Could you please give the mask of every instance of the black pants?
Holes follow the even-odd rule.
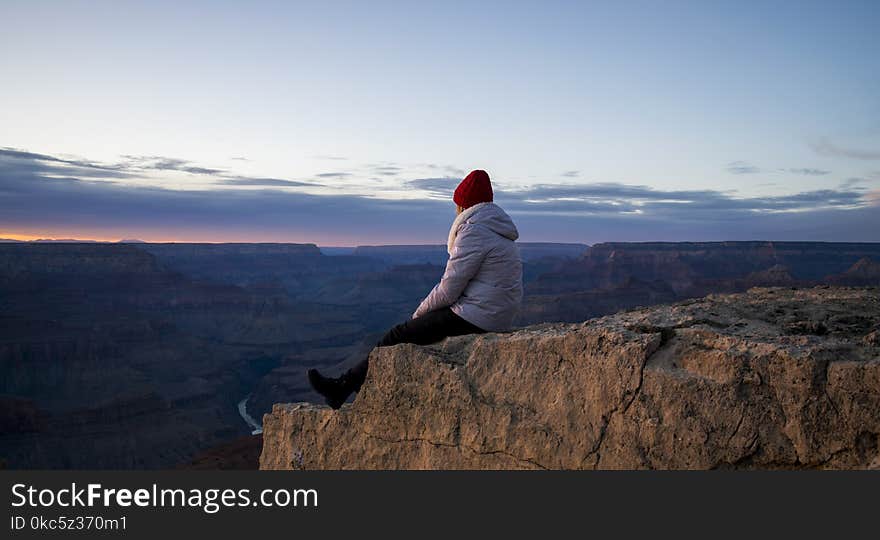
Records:
[[[434,343],[450,336],[483,333],[487,332],[455,314],[450,308],[446,307],[426,314],[397,325],[387,332],[376,346],[381,347],[389,346],[401,343],[410,343],[422,345]],[[348,371],[348,375],[358,390],[366,377],[369,365],[369,356]]]

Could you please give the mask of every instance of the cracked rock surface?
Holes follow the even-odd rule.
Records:
[[[621,313],[576,324],[542,324],[509,333],[450,338],[432,346],[401,345],[373,350],[368,379],[354,402],[338,411],[311,404],[277,404],[265,418],[261,469],[559,469],[880,468],[880,339],[880,291],[876,288],[823,288],[803,289],[754,289],[742,294],[722,295]]]

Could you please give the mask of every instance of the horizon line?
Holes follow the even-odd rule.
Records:
[[[134,245],[143,244],[201,244],[222,245],[245,244],[287,245],[314,246],[319,249],[323,248],[344,249],[354,249],[360,247],[391,247],[395,246],[432,247],[446,246],[442,243],[406,243],[338,245],[320,244],[313,242],[253,241],[203,241],[181,240],[145,240],[125,238],[114,240],[38,237],[32,237],[28,239],[14,237],[18,235],[0,235],[0,244],[33,244],[40,243],[53,244],[130,244]],[[768,238],[757,238],[745,240],[718,239],[714,240],[654,240],[610,241],[590,243],[586,242],[556,241],[549,240],[527,241],[517,241],[518,244],[546,244],[594,246],[600,244],[656,244],[711,243],[753,243],[757,242],[774,243],[854,244],[878,244],[880,240],[872,241],[839,241],[817,240],[776,240]]]

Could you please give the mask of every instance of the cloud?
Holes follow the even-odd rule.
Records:
[[[719,196],[719,192],[711,190],[659,190],[646,186],[625,184],[610,182],[603,183],[599,182],[579,185],[561,184],[537,184],[524,189],[516,190],[496,190],[496,193],[501,193],[503,197],[509,199],[545,201],[576,198],[581,199],[598,198],[652,200],[683,200],[698,199],[709,196]]]
[[[86,180],[101,180],[129,178],[134,178],[132,174],[121,171],[97,169],[70,165],[61,165],[39,161],[21,160],[11,160],[0,154],[0,161],[5,162],[3,167],[5,174],[12,175],[16,174],[23,175],[29,175],[37,173],[43,178],[53,178],[74,177]]]
[[[536,185],[526,189],[514,191],[496,190],[496,200],[502,201],[513,210],[548,212],[563,211],[568,212],[625,214],[630,213],[666,216],[680,220],[707,219],[732,219],[762,213],[801,212],[835,208],[841,209],[854,208],[864,205],[863,192],[854,190],[817,190],[786,195],[762,197],[736,197],[731,193],[712,190],[659,190],[646,186],[611,183],[595,183],[576,186],[564,185]]]
[[[119,178],[135,176],[137,172],[152,170],[161,171],[175,171],[205,175],[216,175],[224,173],[224,170],[197,166],[186,160],[159,156],[144,156],[122,155],[124,161],[112,164],[104,164],[92,161],[80,159],[70,159],[19,150],[13,148],[3,147],[0,151],[0,157],[11,158],[24,161],[56,163],[71,167],[68,171],[75,170],[79,176],[87,175],[95,177],[102,176]],[[82,170],[99,171],[94,173],[87,173]]]
[[[560,184],[537,184],[524,189],[512,190],[505,190],[496,185],[494,190],[495,199],[514,211],[519,210],[534,212],[624,213],[647,209],[651,205],[656,208],[663,204],[692,204],[692,209],[713,200],[727,201],[732,199],[727,195],[716,191],[690,191],[658,190],[645,186],[614,183],[593,183],[580,185]],[[445,177],[412,179],[404,183],[407,187],[427,191],[433,197],[447,199],[451,197],[460,180],[456,178]]]
[[[322,178],[341,178],[350,177],[352,173],[344,172],[326,172],[324,173],[320,173],[315,176]]]
[[[448,205],[428,200],[389,201],[351,195],[314,195],[278,189],[249,190],[215,189],[175,190],[137,185],[87,181],[73,177],[54,177],[46,174],[56,172],[52,165],[34,161],[34,167],[21,167],[17,159],[0,158],[0,230],[38,230],[49,236],[69,236],[81,231],[100,231],[108,237],[180,238],[210,240],[303,241],[329,243],[352,241],[363,243],[380,238],[389,242],[408,243],[424,241],[448,226],[454,215]],[[226,180],[266,184],[289,183],[280,179],[243,179]]]
[[[813,168],[791,168],[787,170],[791,173],[812,176],[818,176],[830,174],[830,171],[826,170],[819,169]]]
[[[294,187],[309,187],[320,186],[321,184],[274,178],[264,178],[240,176],[238,177],[226,177],[218,183],[226,185],[247,186],[271,186]]]
[[[733,174],[753,174],[760,173],[761,169],[745,161],[734,161],[729,163],[726,167],[727,171]]]
[[[318,159],[336,161],[341,161],[349,159],[347,157],[330,155],[314,155],[313,158]]]
[[[440,165],[432,163],[426,163],[420,165],[428,169],[441,171],[448,175],[454,176],[460,179],[465,176],[465,170],[451,165]]]
[[[847,179],[840,183],[839,189],[849,190],[850,189],[866,189],[859,186],[868,182],[868,180],[864,178],[856,177],[847,178]]]
[[[375,174],[386,176],[397,176],[402,170],[402,168],[395,165],[379,165],[377,166],[372,166],[371,169]]]
[[[190,174],[215,175],[226,172],[225,170],[195,166],[189,161],[181,159],[158,156],[142,156],[122,155],[128,162],[122,166],[128,169],[144,170],[173,171],[185,172]]]
[[[844,157],[862,160],[880,160],[880,150],[870,150],[847,148],[842,147],[835,144],[824,138],[817,141],[810,143],[811,148],[817,153],[821,155],[837,157]]]
[[[580,171],[578,170],[570,170],[562,173],[560,175],[564,177],[575,178],[580,176]]]
[[[0,157],[13,158],[28,160],[43,161],[61,163],[72,165],[78,167],[89,168],[112,169],[113,167],[102,165],[84,160],[79,160],[67,159],[44,154],[30,152],[8,147],[2,147],[0,150]]]
[[[174,171],[202,175],[213,176],[215,183],[226,185],[251,186],[315,187],[322,184],[274,178],[252,177],[230,174],[223,170],[196,166],[187,160],[157,156],[143,156],[123,155],[124,162],[112,164],[104,164],[81,159],[71,159],[7,148],[0,148],[0,160],[3,160],[3,172],[8,175],[35,173],[44,178],[93,179],[97,180],[134,179],[145,179],[144,174],[150,171]]]
[[[369,163],[364,166],[366,169],[375,173],[398,173],[403,171],[403,168],[394,162],[386,161],[380,161],[382,162]]]
[[[766,170],[754,165],[748,161],[731,161],[725,168],[726,171],[732,174],[784,173],[787,172],[793,174],[812,176],[820,176],[830,174],[831,171],[815,168],[794,168],[782,169],[784,168]]]
[[[370,196],[306,193],[285,188],[311,184],[276,178],[223,177],[214,189],[174,190],[116,181],[100,181],[74,173],[92,169],[48,159],[42,154],[0,152],[0,231],[39,231],[43,235],[88,237],[82,231],[100,231],[103,237],[127,237],[225,241],[307,241],[327,244],[410,243],[442,242],[454,216],[448,200],[459,178],[441,176],[409,180],[404,187],[427,191],[429,198],[390,200]],[[766,197],[737,197],[735,192],[711,190],[666,190],[611,182],[578,185],[540,184],[521,189],[496,189],[496,201],[514,217],[524,241],[725,240],[745,239],[875,241],[880,230],[880,193],[854,189],[824,189]],[[228,189],[234,185],[266,187],[258,190]]]
[[[75,174],[82,177],[103,178],[126,178],[134,176],[125,171],[125,167],[119,164],[113,165],[102,164],[80,159],[68,159],[50,155],[30,152],[7,147],[0,147],[0,159],[17,163],[21,168],[40,168],[46,174]],[[54,166],[47,165],[47,163],[58,164]]]
[[[430,192],[432,196],[446,198],[451,198],[456,187],[461,180],[457,178],[447,177],[438,177],[436,178],[422,178],[405,181],[405,186],[412,188]]]

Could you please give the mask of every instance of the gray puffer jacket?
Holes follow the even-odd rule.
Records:
[[[519,251],[514,241],[518,238],[518,232],[512,220],[499,206],[491,202],[474,205],[457,216],[450,230],[447,246],[450,255],[443,277],[422,302],[412,318],[449,306],[453,312],[469,322],[487,331],[505,331],[510,329],[522,301],[522,266]]]

